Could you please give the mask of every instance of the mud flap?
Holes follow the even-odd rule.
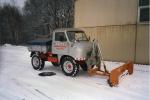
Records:
[[[128,61],[128,62],[121,66],[115,69],[114,69],[111,71],[109,76],[108,83],[111,87],[114,86],[118,85],[119,83],[119,79],[120,75],[122,75],[125,71],[129,71],[128,72],[130,76],[133,72],[133,62],[132,61]]]

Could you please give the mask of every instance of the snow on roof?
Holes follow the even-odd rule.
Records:
[[[62,28],[54,30],[54,32],[61,32],[64,31],[62,32],[67,31],[83,31],[83,30],[76,28]]]

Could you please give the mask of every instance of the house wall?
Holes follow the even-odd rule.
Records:
[[[149,40],[150,38],[149,27],[150,29],[149,25],[143,24],[138,24],[137,27],[137,33],[136,48],[136,56],[135,54],[136,57],[135,62],[145,64],[150,64],[150,58],[149,60],[150,54],[149,56],[150,47],[150,43]]]
[[[87,35],[91,37],[91,40],[95,39],[98,40],[101,46],[102,52],[103,55],[105,60],[121,61],[134,60],[135,50],[135,25],[116,25],[112,26],[102,26],[91,28],[83,28],[87,34]]]
[[[91,37],[91,41],[93,39],[97,39],[101,45],[102,53],[104,57],[105,60],[118,61],[124,61],[131,60],[135,62],[135,63],[146,64],[150,64],[149,61],[149,24],[139,24],[137,23],[138,11],[138,0],[76,0],[75,5],[75,24],[74,26],[78,28],[82,28],[87,34],[87,35]]]
[[[115,25],[134,24],[136,24],[137,18],[137,12],[138,0],[76,0],[75,5],[75,26],[78,27],[89,27],[98,26]]]

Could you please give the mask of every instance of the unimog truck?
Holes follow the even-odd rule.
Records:
[[[60,65],[65,75],[70,76],[75,76],[79,71],[80,66],[83,70],[87,70],[87,66],[86,61],[88,60],[89,56],[88,56],[89,54],[92,50],[92,42],[90,42],[85,33],[85,32],[79,29],[73,28],[68,28],[66,29],[58,29],[54,31],[51,37],[47,38],[42,38],[30,41],[29,42],[29,46],[28,48],[31,53],[32,60],[31,61],[32,65],[35,70],[41,70],[44,68],[45,62],[46,61],[50,61],[54,66],[58,66]]]
[[[31,59],[31,63],[34,69],[37,70],[41,70],[44,68],[45,62],[45,61],[49,61],[50,62],[55,66],[60,66],[63,72],[66,76],[74,76],[78,73],[80,68],[87,72],[91,75],[99,75],[108,76],[108,82],[110,86],[114,86],[118,84],[120,75],[127,70],[129,74],[132,74],[133,72],[133,63],[131,62],[129,62],[115,69],[110,72],[107,70],[105,65],[103,61],[104,67],[104,71],[101,70],[101,63],[103,59],[102,59],[100,47],[97,42],[96,43],[93,39],[92,43],[89,38],[88,38],[83,30],[75,28],[65,28],[63,29],[57,29],[53,31],[49,38],[39,38],[28,42],[28,49],[31,53],[30,57],[32,57]],[[92,66],[97,66],[96,68]]]

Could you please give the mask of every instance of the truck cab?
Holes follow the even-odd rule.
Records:
[[[86,54],[90,52],[92,48],[92,44],[88,39],[84,31],[83,31],[79,29],[58,29],[60,30],[55,30],[53,34],[52,48],[52,52],[53,54],[57,54],[60,59],[63,55],[69,56],[75,59],[76,60],[84,60],[88,59],[88,54]]]

